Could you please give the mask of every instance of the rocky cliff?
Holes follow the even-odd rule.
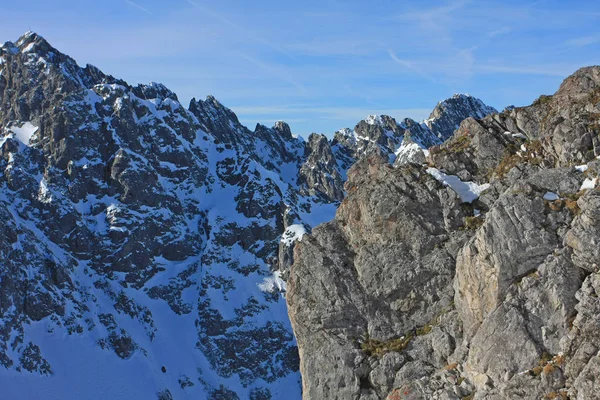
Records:
[[[322,135],[311,135],[306,141],[296,136],[284,122],[247,129],[234,113],[210,95],[204,100],[193,99],[186,109],[171,90],[158,83],[133,86],[89,65],[82,67],[35,33],[28,33],[14,43],[6,42],[0,49],[0,225],[0,384],[3,396],[13,399],[48,398],[207,399],[301,398],[298,352],[283,298],[295,243],[320,222],[330,220],[346,192],[343,187],[350,165],[371,154],[384,154],[389,162],[408,139],[422,157],[427,146],[442,143],[424,124],[400,122],[385,116],[368,118],[356,126],[358,141],[331,141]]]
[[[554,96],[542,96],[529,106],[464,120],[449,141],[431,148],[424,164],[389,165],[387,158],[377,154],[361,159],[347,172],[346,195],[332,221],[319,226],[296,245],[287,288],[288,311],[298,342],[304,399],[596,399],[600,391],[600,312],[600,250],[600,193],[596,186],[600,169],[600,67],[587,67],[566,79]]]

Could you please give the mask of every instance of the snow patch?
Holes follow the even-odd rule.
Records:
[[[514,138],[518,138],[526,140],[528,140],[527,136],[521,133],[513,133],[510,131],[506,131],[505,130],[504,135],[509,135],[513,137]]]
[[[47,184],[45,178],[42,178],[39,183],[38,198],[39,201],[45,203],[50,203],[52,200],[52,195],[49,190],[47,186]]]
[[[32,51],[36,44],[36,42],[33,42],[29,44],[22,50],[22,53],[27,53]]]
[[[8,129],[13,132],[16,139],[20,142],[26,146],[29,146],[29,142],[31,138],[36,132],[38,128],[30,122],[25,122],[19,127],[12,127]]]
[[[281,239],[281,243],[285,244],[286,246],[290,246],[296,241],[301,241],[302,237],[307,233],[306,228],[301,224],[294,224],[287,227],[287,228],[283,234]]]
[[[370,115],[365,118],[365,122],[370,125],[382,125],[383,123],[383,121],[380,115]]]
[[[470,203],[478,198],[482,192],[489,188],[491,184],[482,184],[480,185],[475,182],[468,181],[466,182],[461,181],[457,176],[452,175],[448,175],[435,168],[428,168],[426,172],[446,186],[448,186],[456,192],[460,198],[462,202],[466,202]]]
[[[405,145],[404,142],[394,153],[397,157],[401,155],[406,155],[404,156],[410,157],[416,154],[420,151],[422,151],[421,147],[417,144],[415,143],[409,143]]]
[[[286,285],[285,281],[281,277],[281,271],[275,271],[272,276],[265,278],[262,282],[258,284],[259,289],[263,292],[267,292],[271,293],[275,291],[284,292],[286,291]]]
[[[597,183],[597,178],[589,179],[591,178],[586,178],[580,188],[580,190],[593,189],[594,189]]]

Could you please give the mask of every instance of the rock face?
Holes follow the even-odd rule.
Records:
[[[298,342],[305,399],[484,399],[597,398],[600,388],[596,379],[600,366],[598,291],[600,224],[597,182],[599,178],[600,67],[586,67],[566,79],[554,96],[542,96],[529,107],[508,108],[502,113],[465,119],[451,139],[421,155],[429,167],[397,162],[392,169],[385,158],[374,156],[359,161],[348,171],[347,194],[332,221],[316,228],[296,246],[287,289],[288,310]],[[450,101],[440,104],[432,115],[445,123],[427,124],[430,129],[452,125],[442,115]],[[477,104],[471,98],[458,96],[451,101]]]
[[[369,381],[375,361],[361,351],[361,342],[390,337],[422,327],[441,313],[452,303],[453,256],[442,244],[449,240],[448,230],[461,224],[464,211],[456,194],[422,170],[415,168],[392,169],[383,159],[373,156],[358,162],[350,171],[346,186],[350,194],[339,207],[335,220],[317,227],[310,238],[304,240],[295,247],[295,262],[288,281],[288,304],[293,325],[301,347],[302,371],[305,377],[303,394],[305,398],[345,398],[381,396],[392,388],[376,386]],[[408,360],[402,358],[391,363],[398,369]],[[388,387],[395,380],[392,375]]]
[[[298,182],[302,187],[302,192],[308,194],[331,200],[341,201],[344,197],[342,177],[339,171],[337,163],[328,141],[324,135],[310,134],[305,150],[305,155],[306,159],[299,172]]]
[[[424,125],[406,120],[399,125],[392,117],[372,117],[358,123],[355,134],[337,135],[337,141],[313,133],[306,141],[294,135],[284,121],[250,130],[241,124],[235,114],[212,96],[182,106],[174,93],[160,83],[132,86],[89,65],[82,67],[33,32],[13,43],[7,42],[0,47],[0,225],[0,380],[4,396],[14,399],[48,397],[63,398],[76,392],[81,397],[178,399],[182,398],[237,399],[301,398],[298,351],[284,305],[285,281],[294,258],[293,245],[319,223],[330,220],[346,193],[343,184],[353,163],[374,153],[392,161],[405,140],[416,146],[423,162],[426,147],[442,143]],[[398,190],[380,194],[386,198],[408,191],[434,207],[444,204],[443,222],[439,212],[432,212],[430,226],[422,227],[414,213],[395,209],[393,218],[414,219],[412,227],[436,232],[436,240],[398,251],[398,255],[420,261],[431,246],[444,239],[446,224],[454,225],[461,211],[452,210],[453,194],[421,173],[398,176]],[[385,311],[423,308],[430,299],[440,308],[450,303],[453,292],[434,293],[436,287],[446,287],[452,275],[443,269],[450,257],[440,249],[435,266],[424,265],[417,276],[401,278],[408,283],[433,276],[432,287],[413,300],[402,297]],[[418,321],[391,318],[388,324],[365,324],[373,335],[389,334],[399,327],[412,328]],[[417,179],[424,179],[430,186],[414,191],[403,187]],[[377,299],[370,295],[369,311],[378,306]],[[407,152],[403,162],[418,160]],[[366,273],[364,278],[371,282],[376,276]],[[581,232],[591,229],[582,221]],[[373,221],[373,232],[381,228]],[[405,204],[417,208],[415,201]]]

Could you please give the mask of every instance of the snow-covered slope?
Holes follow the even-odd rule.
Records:
[[[0,381],[4,395],[11,399],[48,398],[117,398],[130,399],[169,398],[300,398],[297,352],[282,296],[284,286],[266,284],[286,271],[277,271],[281,235],[288,225],[299,224],[310,227],[332,217],[336,205],[327,200],[300,195],[296,177],[306,149],[303,140],[294,138],[283,122],[270,129],[259,125],[254,132],[240,125],[234,114],[211,97],[185,108],[178,102],[176,95],[160,84],[130,86],[90,67],[82,68],[35,34],[27,34],[16,43],[3,45],[0,85],[3,131],[1,142],[0,210],[4,223],[0,237],[1,264]],[[283,250],[294,241],[284,237]]]

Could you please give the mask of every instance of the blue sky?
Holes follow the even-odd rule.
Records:
[[[203,98],[210,93],[236,112],[242,122],[253,128],[257,121],[271,126],[278,119],[288,121],[294,133],[305,135],[313,131],[330,135],[339,128],[350,127],[369,114],[388,114],[398,118],[425,118],[438,101],[457,93],[469,93],[498,108],[511,104],[524,105],[531,103],[539,94],[552,94],[564,78],[582,66],[600,63],[600,3],[593,1],[523,0],[493,1],[382,1],[307,0],[295,2],[267,0],[168,0],[114,0],[94,1],[68,0],[13,2],[2,0],[0,16],[0,41],[15,40],[28,29],[45,36],[58,49],[72,56],[82,65],[89,63],[131,83],[155,81],[163,83],[177,93],[186,106],[192,97]]]

